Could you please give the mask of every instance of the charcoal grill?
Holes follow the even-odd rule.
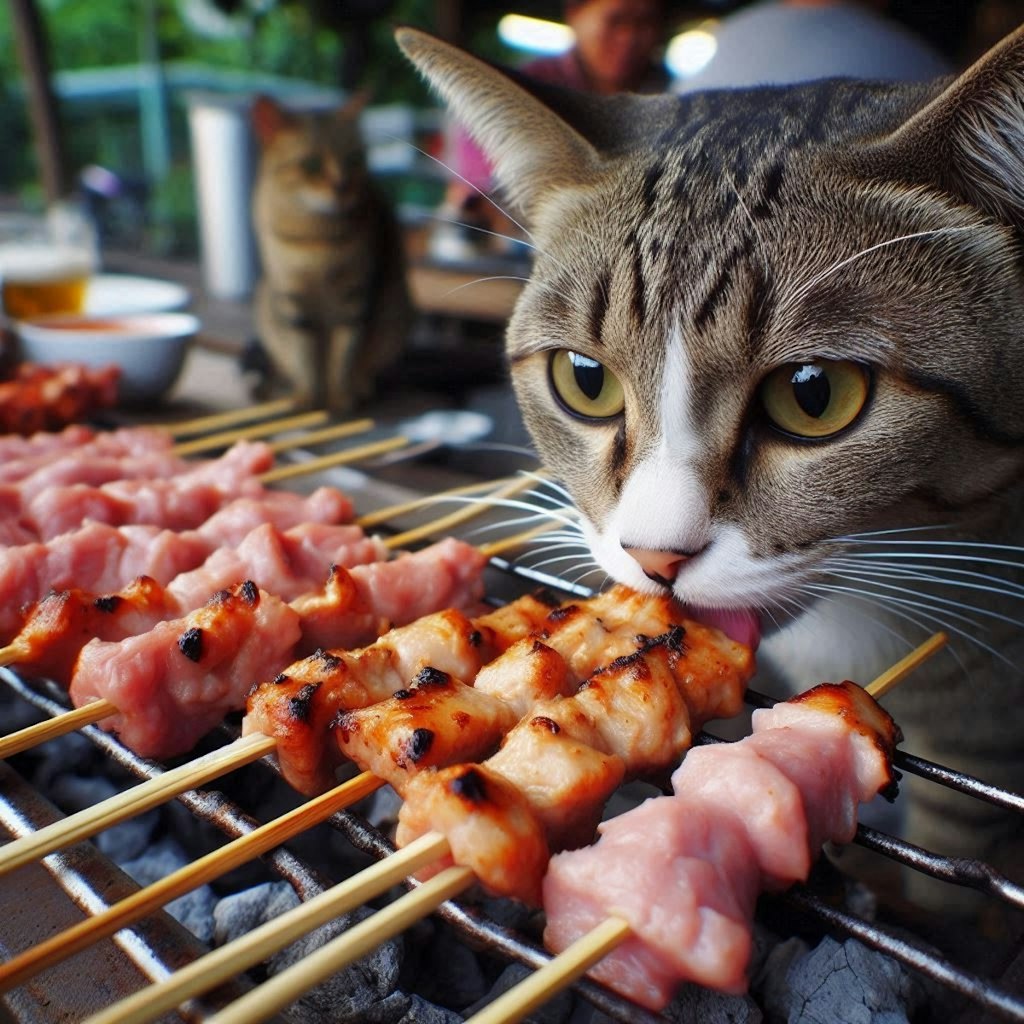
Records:
[[[196,959],[208,948],[161,910],[24,983],[0,1000],[0,1019],[43,1024],[80,1019]],[[792,926],[852,938],[914,969],[949,995],[938,1020],[971,1024],[989,1020],[1024,1021],[1019,951],[1012,950],[1003,970],[983,975],[944,956],[923,939],[858,916],[834,905],[812,885],[798,887],[768,901],[770,916]],[[0,952],[5,960],[86,916],[99,913],[138,888],[90,843],[80,843],[0,880]],[[994,902],[1024,910],[1024,889],[982,862],[943,857],[862,825],[855,843],[908,867],[959,886],[972,886]],[[436,911],[466,945],[506,962],[537,969],[550,959],[527,930],[515,927],[477,905],[450,900]],[[61,816],[54,806],[7,765],[0,762],[0,833],[13,838],[30,834]],[[193,817],[232,838],[252,833],[259,823],[251,806],[217,787],[236,789],[220,780],[201,789],[186,791],[177,798]],[[1018,813],[1024,812],[1024,798],[901,751],[894,762],[899,769]],[[267,869],[288,883],[301,901],[309,901],[338,880],[322,865],[277,846],[262,857]],[[329,815],[325,826],[369,859],[383,860],[395,851],[387,836],[361,814],[347,809]],[[586,588],[496,557],[492,561],[491,592],[503,599],[539,583],[583,596]],[[1,670],[9,701],[34,708],[40,716],[56,716],[67,710],[63,698],[44,683],[23,679],[16,672]],[[624,1024],[650,1024],[661,1019],[585,978],[574,985],[575,991],[600,1012]],[[91,725],[81,731],[108,761],[139,780],[157,777],[165,768],[137,757],[110,735]],[[161,1020],[203,1020],[253,984],[243,978],[184,1005]],[[241,770],[254,778],[254,792],[264,792],[277,773],[276,761],[270,755]],[[345,486],[366,487],[368,478],[358,475],[344,478]],[[220,729],[222,741],[238,735],[228,723]],[[756,707],[769,701],[753,692],[748,698]],[[698,742],[717,742],[703,733]]]

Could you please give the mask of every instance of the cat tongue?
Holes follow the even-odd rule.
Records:
[[[751,609],[697,609],[689,608],[689,613],[699,622],[718,629],[734,641],[749,647],[756,651],[761,638],[761,625],[759,616]]]

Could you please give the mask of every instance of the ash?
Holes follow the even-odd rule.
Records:
[[[662,1016],[673,1024],[907,1024],[928,1000],[923,982],[901,965],[851,940],[841,943],[826,938],[815,945],[793,938],[783,939],[758,926],[750,995],[727,996],[686,985]],[[490,953],[471,950],[454,928],[431,917],[329,979],[289,1009],[283,1020],[307,1024],[458,1024],[526,976],[529,969]],[[221,946],[299,904],[292,887],[258,861],[170,902],[166,910],[208,946]],[[100,833],[94,842],[106,856],[143,887],[223,844],[224,836],[174,801]],[[136,781],[81,735],[71,734],[15,757],[11,765],[67,814],[106,799]],[[356,873],[372,861],[326,825],[302,834],[287,845],[327,879],[336,881]],[[264,821],[295,805],[295,795],[281,782],[268,787],[264,773],[255,792],[233,792],[246,785],[244,773],[233,773],[218,782],[227,795]],[[250,973],[253,983],[274,975],[371,913],[372,905],[331,922],[278,953]],[[609,1024],[612,1020],[574,992],[564,992],[526,1019],[534,1024]],[[489,901],[484,908],[493,918],[540,944],[541,915],[507,901]],[[383,789],[354,810],[386,833],[393,825],[399,801],[391,789]],[[8,732],[40,720],[39,712],[6,689],[0,689],[0,715]]]

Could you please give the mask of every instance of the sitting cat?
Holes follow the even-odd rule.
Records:
[[[667,590],[738,639],[759,640],[762,689],[781,676],[792,689],[830,678],[868,681],[930,633],[945,628],[957,642],[884,700],[904,729],[908,750],[1024,791],[1024,635],[1019,608],[1024,588],[999,573],[1021,567],[1024,409],[1024,28],[960,77],[927,85],[831,82],[675,96],[584,97],[499,70],[413,29],[400,29],[398,43],[473,134],[495,165],[498,181],[531,230],[536,265],[508,326],[507,349],[514,390],[544,462],[572,493],[593,558],[610,577],[645,591]],[[947,854],[985,855],[1021,874],[1009,836],[1020,827],[978,800],[963,801],[958,822],[932,784],[909,778],[909,837]]]
[[[378,374],[398,360],[410,319],[400,235],[391,210],[369,176],[357,120],[363,104],[359,99],[333,112],[291,113],[266,96],[255,100],[251,117],[261,153],[253,200],[253,219],[264,272],[255,299],[256,330],[270,360],[273,384],[289,388],[303,404],[327,407],[336,414],[345,414],[371,394]]]

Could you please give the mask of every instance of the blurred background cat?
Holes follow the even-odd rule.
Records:
[[[358,123],[364,100],[360,97],[330,112],[293,112],[264,96],[254,102],[252,119],[261,154],[253,198],[253,219],[264,273],[255,297],[256,329],[270,366],[260,392],[290,391],[305,405],[329,408],[334,414],[346,414],[372,394],[378,376],[399,358],[411,318],[399,229],[393,212],[368,172]]]

